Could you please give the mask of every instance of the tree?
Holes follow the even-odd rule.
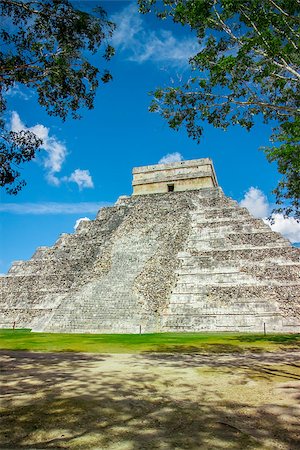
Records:
[[[44,1],[24,0],[1,0],[0,5],[0,14],[2,26],[0,34],[0,110],[2,117],[0,124],[0,186],[5,187],[8,193],[16,194],[26,182],[19,178],[20,174],[18,170],[19,164],[31,160],[41,144],[40,140],[30,131],[17,133],[6,131],[3,115],[7,108],[5,93],[17,83],[35,90],[39,104],[46,108],[49,115],[57,116],[65,120],[70,113],[73,118],[79,118],[79,109],[83,107],[92,108],[95,94],[100,79],[103,83],[109,82],[112,77],[109,71],[99,69],[88,60],[88,56],[97,52],[102,43],[112,36],[115,25],[107,19],[105,11],[99,6],[89,13],[75,8],[69,0],[48,0]],[[106,61],[114,55],[114,49],[106,42],[103,56]]]
[[[187,26],[196,31],[199,44],[199,52],[189,60],[193,75],[182,85],[156,89],[150,110],[161,114],[168,122],[171,128],[178,130],[181,126],[185,126],[189,136],[199,141],[203,132],[202,123],[206,121],[216,127],[225,129],[230,125],[240,125],[248,130],[253,127],[255,116],[261,116],[264,122],[275,124],[274,135],[270,138],[274,144],[264,150],[268,160],[277,162],[279,172],[283,176],[275,190],[277,207],[274,211],[300,218],[300,69],[300,0],[164,0],[160,2],[153,0],[138,0],[141,12],[146,13],[153,10],[160,19],[171,17],[174,22]]]

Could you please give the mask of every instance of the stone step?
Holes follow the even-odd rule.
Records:
[[[178,256],[180,259],[184,258],[188,255],[194,258],[204,258],[203,261],[208,259],[215,263],[230,261],[243,260],[264,261],[266,260],[281,264],[282,262],[291,261],[300,262],[300,254],[298,249],[289,245],[280,245],[270,247],[264,246],[246,246],[226,249],[220,248],[201,250],[191,249],[190,251],[180,252]]]
[[[205,240],[191,244],[187,244],[186,250],[192,252],[219,252],[229,250],[227,251],[244,250],[253,250],[253,247],[250,242],[244,244],[242,243],[234,243],[236,244],[229,243],[224,240],[218,240],[216,239],[212,242],[210,242]],[[275,242],[269,242],[262,246],[258,246],[258,248],[267,250],[271,249],[283,249],[287,247],[290,248],[290,244],[283,240],[278,240]]]
[[[172,294],[197,294],[200,296],[206,295],[211,298],[215,297],[226,300],[228,297],[231,298],[247,297],[250,299],[259,297],[266,298],[277,298],[277,295],[282,295],[284,298],[286,295],[298,297],[300,293],[300,282],[296,283],[292,282],[273,286],[274,289],[271,289],[269,283],[264,284],[242,285],[243,286],[235,285],[218,285],[210,284],[197,286],[193,283],[179,283],[172,289]]]
[[[173,307],[168,309],[168,314],[174,314],[179,315],[190,316],[202,314],[216,315],[247,314],[252,314],[261,315],[268,314],[272,315],[276,314],[280,314],[274,306],[263,303],[259,304],[249,304],[247,308],[245,305],[240,306],[237,304],[234,306],[225,306],[222,308],[214,305],[205,307],[199,304],[191,307],[185,304],[183,305],[179,303],[174,303]]]
[[[201,239],[206,239],[208,240],[217,238],[221,238],[230,236],[234,234],[250,234],[266,232],[270,232],[272,230],[268,227],[258,226],[257,225],[253,226],[238,226],[240,227],[235,226],[220,228],[219,229],[215,228],[211,229],[210,227],[204,227],[199,225],[199,226],[192,227],[191,233],[189,239],[194,240]]]
[[[241,222],[240,218],[223,218],[215,217],[214,220],[206,221],[199,221],[201,222],[196,221],[191,224],[191,229],[194,230],[208,229],[211,230],[219,229],[223,230],[230,229],[243,229],[249,227],[261,229],[270,229],[270,226],[265,223],[262,219],[257,219],[250,217],[247,221]]]
[[[238,233],[229,233],[221,238],[210,237],[207,239],[204,238],[201,233],[197,234],[191,234],[188,240],[191,244],[195,243],[199,243],[208,240],[208,243],[216,241],[221,241],[222,239],[232,245],[235,245],[239,243],[246,244],[251,244],[255,246],[265,245],[268,243],[279,241],[288,242],[287,239],[283,238],[279,233],[274,232],[269,229],[264,230],[260,230],[249,233],[242,232]]]
[[[194,288],[195,292],[198,292],[204,285],[207,289],[214,288],[214,289],[223,287],[230,288],[235,288],[240,286],[241,288],[262,287],[276,287],[280,288],[293,287],[299,287],[299,281],[293,282],[285,281],[284,283],[280,280],[270,280],[266,281],[253,278],[252,282],[249,280],[241,278],[234,281],[229,279],[216,279],[212,281],[208,278],[206,279],[200,280],[197,283],[197,278],[193,283],[191,280],[184,282],[179,282],[173,290],[173,292],[180,292],[185,288],[188,290]]]
[[[178,282],[180,283],[189,282],[189,278],[192,283],[194,279],[193,277],[197,277],[197,281],[201,283],[205,280],[214,282],[219,281],[221,282],[230,280],[234,283],[240,283],[244,280],[247,284],[247,280],[250,282],[261,280],[274,281],[280,281],[278,280],[300,283],[300,268],[299,264],[293,265],[271,266],[267,267],[255,265],[246,265],[238,267],[228,266],[216,268],[212,267],[208,268],[198,267],[193,266],[183,267],[175,271],[178,277]]]
[[[218,265],[212,264],[210,260],[206,261],[193,260],[191,259],[189,263],[182,263],[179,268],[175,273],[180,274],[197,273],[201,274],[218,273],[234,273],[247,270],[259,271],[268,270],[272,270],[281,272],[286,271],[300,275],[300,262],[294,261],[289,262],[285,261],[278,264],[270,262],[267,263],[263,261],[259,262],[243,261],[227,261],[223,264],[219,263]]]
[[[268,326],[273,322],[278,329],[283,327],[283,315],[291,317],[290,329],[298,322],[293,319],[299,303],[300,292],[299,271],[300,253],[260,220],[252,218],[246,209],[240,208],[236,202],[224,196],[220,188],[199,191],[132,197],[121,201],[122,205],[102,209],[95,221],[82,223],[74,234],[63,234],[52,247],[38,249],[30,261],[16,263],[2,283],[6,309],[1,323],[11,324],[12,318],[24,326],[30,325],[37,330],[76,332],[136,332],[141,321],[148,331],[192,330],[227,330],[235,326],[237,330],[252,330],[267,320]]]
[[[192,211],[191,214],[192,219],[196,220],[219,218],[217,219],[224,218],[239,217],[254,218],[250,214],[246,208],[241,208],[234,204],[228,205],[224,205],[220,204],[215,206],[205,207],[201,204],[197,209]]]
[[[236,330],[240,328],[256,329],[262,331],[265,323],[270,331],[282,328],[282,318],[280,314],[276,315],[267,313],[262,316],[253,314],[202,314],[190,316],[180,315],[169,315],[163,322],[163,327],[170,329],[177,328],[183,328],[193,330],[224,328],[231,327]]]

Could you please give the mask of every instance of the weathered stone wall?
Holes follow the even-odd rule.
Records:
[[[247,210],[215,190],[215,199],[212,194],[207,200],[201,199],[201,192],[194,200],[194,208],[191,213],[192,230],[186,242],[185,251],[180,254],[181,263],[176,286],[171,295],[168,310],[165,315],[162,328],[169,331],[205,330],[216,331],[262,331],[265,323],[268,331],[300,331],[300,250],[291,247],[287,240],[277,233],[272,232],[269,226],[262,221],[251,217]]]
[[[3,282],[2,291],[3,297],[1,326],[10,326],[15,321],[19,327],[30,327],[36,330],[91,332],[138,332],[140,324],[146,330],[158,329],[160,325],[160,317],[156,306],[166,300],[170,287],[175,281],[174,270],[179,262],[176,257],[184,242],[189,226],[189,208],[192,207],[189,197],[186,193],[180,196],[158,196],[130,198],[121,202],[118,206],[102,209],[95,221],[81,223],[75,234],[62,236],[53,247],[38,249],[31,260],[14,265]]]
[[[299,279],[300,252],[262,221],[251,217],[247,210],[225,196],[220,188],[209,188],[196,191],[136,196],[121,199],[114,207],[103,208],[93,222],[82,222],[74,234],[62,235],[53,247],[40,247],[29,261],[15,263],[6,277],[1,277],[0,327],[11,327],[14,321],[17,327],[28,327],[38,331],[69,332],[123,332],[138,333],[141,325],[143,332],[212,330],[262,331],[264,322],[269,331],[300,331],[300,283]]]
[[[203,188],[214,187],[213,182],[211,177],[205,177],[203,176],[198,178],[184,179],[182,180],[178,179],[171,182],[164,181],[138,185],[134,186],[134,190],[133,195],[145,195],[159,193],[167,193],[169,189],[169,184],[174,185],[174,191],[179,192],[193,190],[197,190]]]
[[[171,182],[174,192],[202,189],[201,188],[217,187],[218,185],[212,161],[208,158],[204,158],[202,159],[165,164],[160,164],[152,166],[137,167],[133,169],[133,195],[141,195],[159,193],[165,193],[169,191],[169,185]]]

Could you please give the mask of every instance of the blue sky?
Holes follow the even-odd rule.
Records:
[[[27,181],[27,185],[16,197],[1,193],[1,223],[0,272],[5,274],[13,260],[29,259],[38,246],[54,244],[61,233],[73,232],[76,220],[83,217],[94,218],[99,206],[113,204],[121,194],[131,195],[131,171],[133,167],[157,163],[164,157],[190,159],[208,157],[213,159],[219,183],[225,193],[249,208],[258,217],[265,217],[270,211],[273,199],[271,193],[279,178],[275,166],[268,163],[258,147],[268,145],[271,127],[258,122],[250,133],[238,127],[231,127],[225,132],[204,124],[204,136],[200,144],[188,138],[184,130],[176,132],[168,128],[167,124],[159,115],[147,112],[151,99],[149,92],[157,87],[179,82],[181,78],[189,75],[187,57],[197,51],[197,43],[194,35],[188,30],[168,22],[159,21],[149,15],[139,16],[135,2],[120,1],[103,1],[103,6],[118,26],[113,41],[117,53],[109,65],[114,81],[99,87],[93,111],[82,110],[82,120],[68,119],[65,123],[48,115],[38,104],[33,91],[15,86],[7,95],[8,110],[6,115],[7,127],[13,129],[30,128],[43,138],[44,144],[36,159],[21,168],[22,175]],[[300,242],[300,225],[291,220],[285,221],[280,217],[276,218],[275,229],[282,232],[294,242]]]

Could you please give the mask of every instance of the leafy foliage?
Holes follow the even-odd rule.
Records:
[[[188,26],[197,32],[199,51],[189,62],[194,75],[180,86],[156,89],[150,110],[161,114],[173,129],[185,126],[189,136],[199,141],[203,132],[202,123],[206,121],[216,127],[225,129],[230,125],[239,125],[249,130],[253,127],[255,116],[260,115],[266,123],[275,121],[277,128],[272,138],[274,145],[265,150],[268,160],[277,162],[278,170],[283,176],[275,191],[278,207],[277,211],[300,219],[299,117],[300,113],[300,28],[300,0],[165,0],[161,3],[154,0],[139,0],[141,12],[155,11],[158,17],[162,19],[169,16],[177,23]]]
[[[20,177],[20,172],[16,169],[20,164],[29,161],[34,157],[38,147],[42,144],[41,140],[37,138],[35,134],[29,131],[23,130],[19,132],[3,132],[1,136],[0,147],[0,187],[9,186],[7,189],[9,193],[16,194],[25,184],[25,180],[19,180],[18,183],[14,184],[15,180]]]
[[[99,78],[104,84],[113,77],[106,69],[101,71],[87,59],[87,55],[96,54],[101,44],[113,34],[114,24],[107,20],[105,11],[99,6],[89,13],[75,8],[69,0],[32,1],[28,0],[1,0],[0,5],[0,15],[2,23],[0,34],[0,110],[2,117],[6,109],[5,93],[17,83],[31,88],[36,91],[39,103],[45,108],[49,115],[58,116],[65,120],[69,113],[75,118],[79,118],[78,110],[83,107],[92,108],[96,90],[99,84]],[[1,165],[0,178],[0,186],[6,186],[9,193],[15,194],[26,182],[18,180],[19,172],[13,166],[32,159],[41,143],[31,132],[6,133],[3,117],[0,124],[2,131],[0,138]],[[114,49],[108,43],[104,49],[103,58],[108,61],[114,55]]]
[[[278,131],[272,138],[276,142],[280,142],[280,146],[269,147],[264,149],[268,160],[271,162],[276,161],[278,166],[278,172],[284,175],[274,190],[277,200],[278,208],[277,206],[276,212],[285,214],[287,216],[294,215],[296,219],[300,220],[300,144],[300,117],[296,117],[294,121],[282,123]]]

